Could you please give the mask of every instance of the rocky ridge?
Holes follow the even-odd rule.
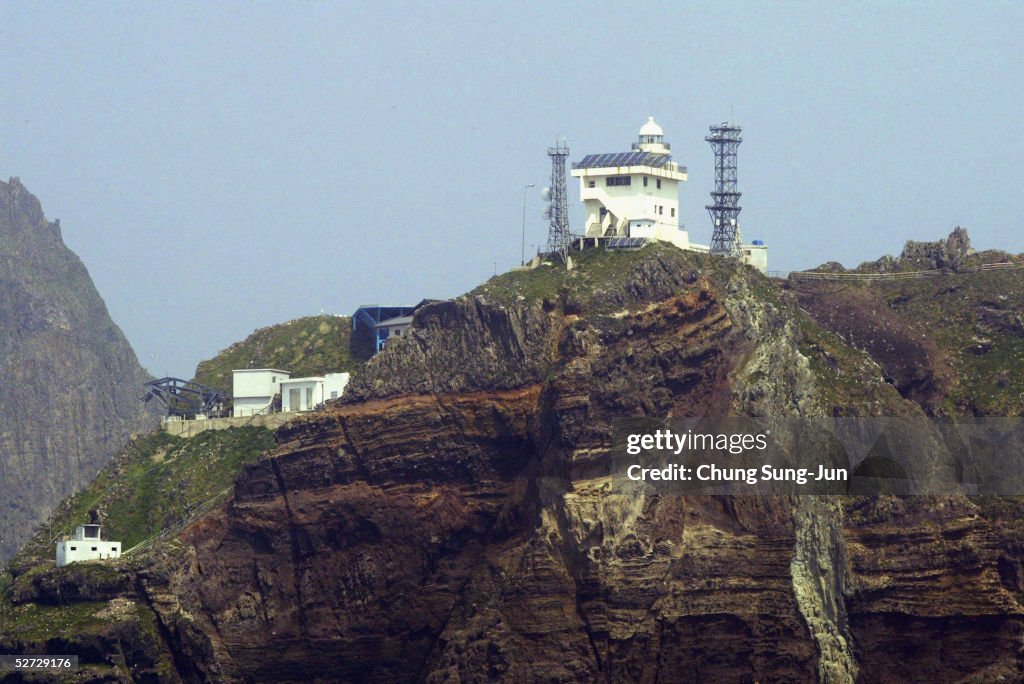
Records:
[[[14,177],[0,184],[0,356],[0,526],[0,562],[10,557],[27,539],[54,506],[88,482],[134,432],[152,429],[156,417],[144,410],[137,398],[142,383],[148,379],[126,339],[111,319],[83,264],[63,243],[59,222],[46,220],[40,202]]]
[[[835,331],[800,312],[795,297],[744,267],[658,245],[630,254],[582,254],[577,272],[540,269],[498,277],[468,296],[419,308],[410,331],[369,362],[344,400],[279,430],[276,450],[243,469],[230,500],[189,527],[175,544],[133,561],[130,599],[150,610],[160,638],[147,662],[164,662],[168,680],[293,681],[325,678],[366,681],[984,681],[1015,681],[1024,666],[1017,645],[1024,621],[1019,600],[1024,555],[1017,502],[958,498],[669,496],[610,477],[612,420],[625,416],[703,415],[818,416],[841,410],[857,415],[924,415],[923,405],[901,396],[869,349],[850,345]],[[49,599],[40,591],[19,593],[29,573],[52,573],[42,566],[13,579],[16,610]]]

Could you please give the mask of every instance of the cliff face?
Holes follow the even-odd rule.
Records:
[[[343,402],[279,430],[276,450],[243,468],[229,503],[200,518],[172,545],[131,561],[131,590],[120,597],[146,607],[160,634],[144,661],[172,663],[167,679],[253,681],[334,679],[344,681],[875,682],[1020,680],[1024,551],[1020,506],[1014,500],[965,498],[674,496],[626,483],[609,475],[612,419],[625,416],[722,415],[815,416],[842,410],[861,415],[924,415],[921,406],[900,396],[873,358],[799,312],[794,300],[748,269],[654,245],[634,254],[583,254],[577,273],[535,271],[503,276],[465,297],[419,308],[410,331],[369,362]],[[44,568],[14,577],[12,614],[49,600],[64,576]],[[94,598],[109,599],[109,583],[95,582]]]
[[[81,261],[63,244],[58,224],[46,221],[39,201],[15,178],[0,184],[0,344],[0,538],[0,560],[6,560],[25,541],[51,508],[90,480],[133,432],[152,426],[154,421],[144,412],[137,398],[146,375],[120,330],[112,322]]]

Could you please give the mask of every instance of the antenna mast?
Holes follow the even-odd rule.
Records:
[[[549,219],[549,231],[546,249],[548,253],[559,255],[564,263],[568,263],[568,251],[571,240],[569,229],[565,168],[569,150],[567,144],[559,144],[556,139],[556,146],[548,148],[547,153],[551,160],[552,166],[550,186],[550,203],[546,213]]]
[[[710,135],[704,139],[710,143],[715,155],[715,190],[710,193],[714,204],[706,206],[713,222],[713,235],[710,249],[711,253],[735,257],[739,257],[741,253],[741,237],[737,218],[742,208],[738,204],[741,193],[737,191],[737,149],[742,140],[740,126],[725,123],[710,127]]]

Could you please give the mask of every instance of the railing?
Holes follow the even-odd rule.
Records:
[[[149,547],[159,540],[182,530],[223,500],[234,489],[233,485],[222,490],[206,501],[200,504],[185,517],[122,552],[122,557],[132,555]]]
[[[885,280],[892,281],[931,277],[948,274],[971,273],[990,271],[1015,270],[1024,268],[1024,262],[999,262],[1001,263],[983,264],[979,267],[955,271],[944,269],[935,269],[916,271],[881,273],[820,272],[810,271],[789,273],[788,278],[795,280],[869,281],[876,280]]]

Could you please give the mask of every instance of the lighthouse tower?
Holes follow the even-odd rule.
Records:
[[[620,242],[617,238],[637,238],[656,239],[670,242],[684,249],[702,249],[690,243],[688,233],[680,223],[679,198],[679,184],[687,180],[687,168],[672,160],[670,144],[665,141],[663,130],[650,116],[640,129],[637,141],[629,152],[587,155],[572,167],[572,176],[580,178],[580,194],[585,210],[584,236],[598,242],[608,242],[610,247]]]

